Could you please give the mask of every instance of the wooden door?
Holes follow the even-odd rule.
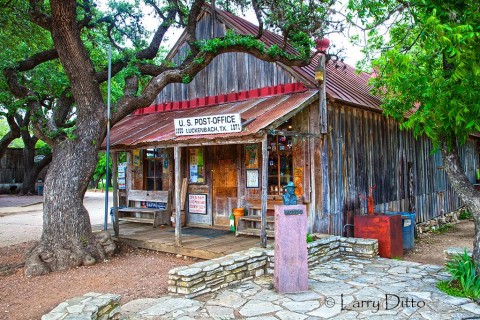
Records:
[[[236,206],[237,202],[237,145],[227,145],[225,146],[216,146],[212,147],[212,210],[214,225],[228,227],[230,215]]]

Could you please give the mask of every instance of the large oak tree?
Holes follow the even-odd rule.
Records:
[[[95,263],[105,257],[105,251],[93,235],[87,210],[83,206],[82,201],[97,161],[97,152],[106,134],[107,114],[105,89],[107,77],[107,51],[109,44],[114,48],[112,69],[115,97],[111,121],[113,125],[136,109],[148,106],[168,83],[187,82],[219,55],[228,52],[245,52],[266,61],[279,61],[287,65],[307,65],[310,61],[313,35],[322,36],[329,25],[328,20],[329,8],[333,1],[292,1],[288,0],[218,1],[209,5],[227,8],[251,8],[259,20],[258,35],[244,36],[228,34],[224,37],[200,42],[196,35],[197,18],[206,0],[144,0],[142,7],[139,1],[111,1],[108,14],[101,13],[93,0],[29,0],[3,0],[3,6],[10,9],[13,18],[29,18],[29,29],[11,22],[4,31],[19,35],[17,45],[24,47],[29,43],[27,54],[3,66],[4,79],[12,96],[27,105],[31,113],[35,135],[51,145],[53,157],[45,183],[44,194],[43,232],[40,243],[28,253],[25,269],[27,275],[40,275],[56,270]],[[184,27],[191,52],[178,64],[161,60],[161,45],[169,29],[176,27]],[[258,40],[267,27],[283,35],[285,40],[295,47],[298,54],[293,56],[285,52],[281,45],[267,48]],[[142,10],[152,10],[158,22],[155,30],[149,35],[143,26],[144,18]],[[30,37],[39,33],[41,37]]]

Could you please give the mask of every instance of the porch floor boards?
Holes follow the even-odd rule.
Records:
[[[175,236],[174,229],[170,226],[161,226],[154,228],[150,225],[137,223],[121,222],[119,228],[119,236],[113,238],[135,247],[159,251],[204,259],[211,259],[225,255],[255,247],[260,247],[260,237],[244,236],[235,236],[235,234],[230,232],[213,236],[206,231],[206,236],[201,235],[189,234],[185,231],[190,227],[182,227],[182,246],[177,247],[175,243]],[[113,234],[113,228],[109,228]]]

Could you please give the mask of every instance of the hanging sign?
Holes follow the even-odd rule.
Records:
[[[174,119],[175,134],[178,136],[190,135],[213,134],[240,132],[242,131],[240,113],[234,114],[212,115],[209,116],[184,118]]]

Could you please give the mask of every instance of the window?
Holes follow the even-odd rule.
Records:
[[[268,135],[268,145],[267,147],[269,152],[268,161],[268,193],[271,195],[279,195],[283,194],[283,188],[288,182],[293,181],[293,172],[292,149],[292,137],[280,134]],[[284,129],[280,128],[278,129],[282,131],[287,131],[290,126],[287,123]]]
[[[145,156],[144,160],[145,184],[145,190],[154,191],[158,191],[162,190],[162,172],[165,155],[161,151],[159,148],[154,148],[150,149],[146,149],[144,156]]]

